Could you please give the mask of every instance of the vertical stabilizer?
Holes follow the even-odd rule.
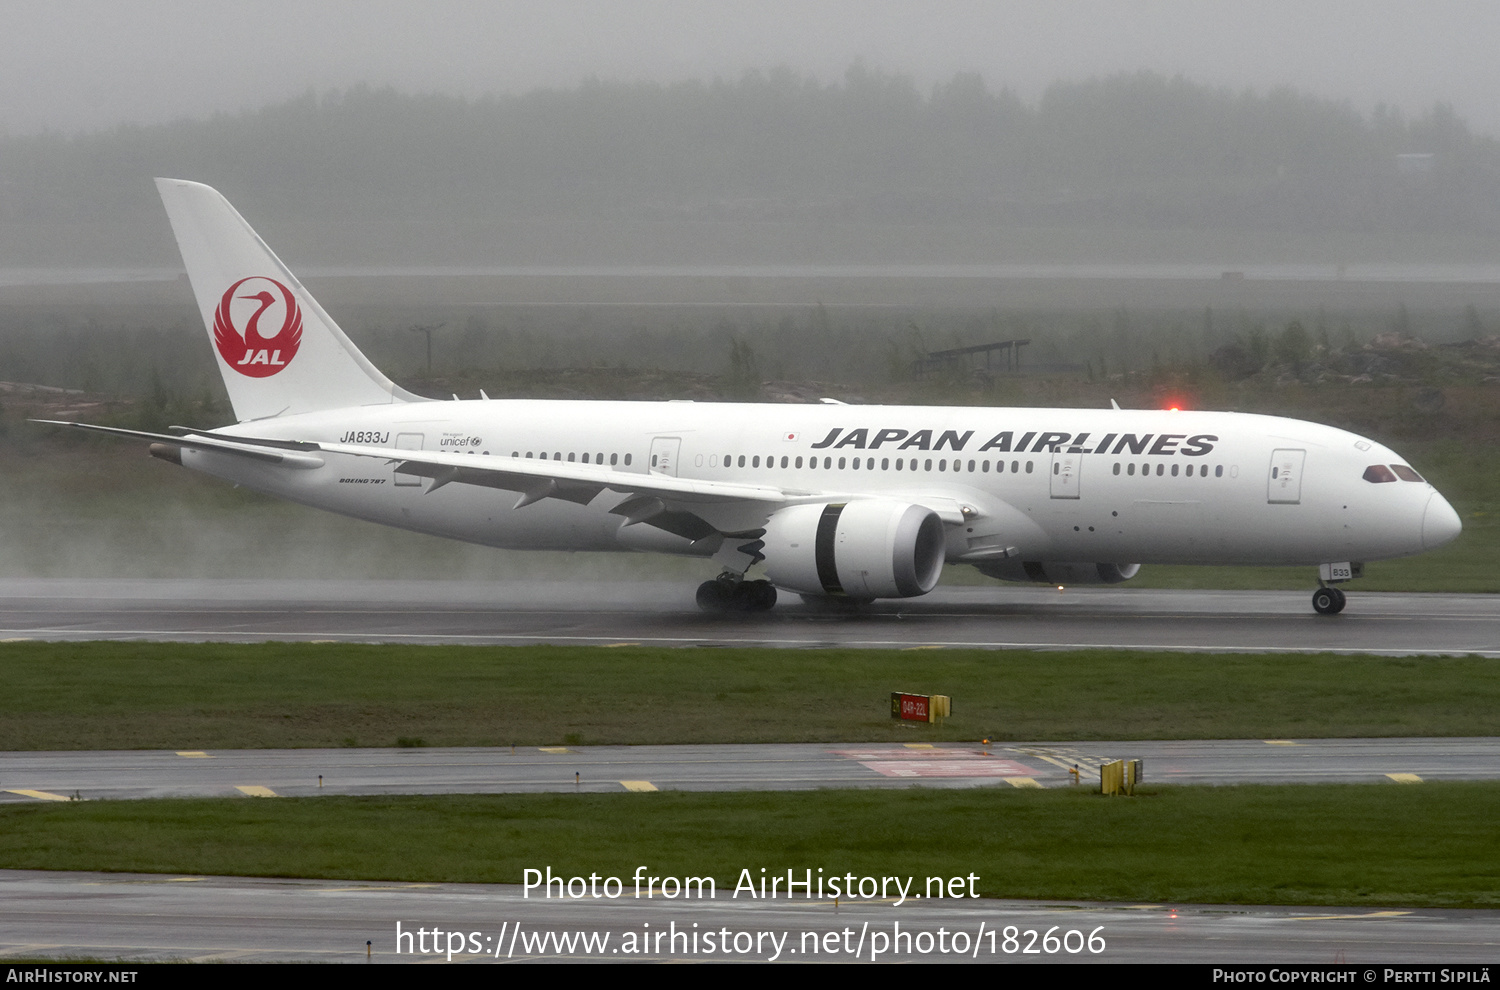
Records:
[[[206,184],[158,177],[156,183],[168,215],[236,417],[241,421],[337,408],[407,401],[419,399],[388,380],[358,349],[224,197]]]

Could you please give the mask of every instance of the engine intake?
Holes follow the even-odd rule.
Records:
[[[1007,559],[975,563],[976,568],[986,576],[1007,581],[1040,583],[1057,585],[1104,584],[1117,584],[1133,578],[1141,568],[1138,564],[1022,561]]]
[[[843,503],[796,505],[778,511],[768,519],[763,538],[766,576],[776,586],[809,595],[834,595],[862,598],[914,597],[928,593],[937,585],[945,558],[946,538],[943,524],[936,512],[924,506],[871,498]]]

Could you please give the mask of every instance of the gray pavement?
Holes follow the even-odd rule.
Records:
[[[392,962],[448,963],[446,948],[454,946],[453,965],[533,961],[800,961],[1045,962],[1343,963],[1358,983],[1366,967],[1392,963],[1485,964],[1500,960],[1500,921],[1493,912],[1425,909],[1239,907],[1220,905],[1121,905],[980,899],[833,901],[826,898],[752,899],[721,887],[712,898],[667,899],[662,885],[637,897],[630,877],[622,878],[620,897],[544,898],[511,885],[412,884],[243,878],[0,871],[0,958],[84,958],[124,960],[365,962]]]
[[[1318,616],[1310,610],[1310,592],[1168,591],[1110,587],[1049,588],[1028,586],[944,587],[922,598],[876,603],[855,614],[820,612],[789,596],[770,614],[706,616],[694,607],[691,583],[619,582],[255,581],[117,581],[0,579],[0,639],[198,641],[347,641],[395,643],[514,644],[542,643],[894,648],[921,646],[1007,648],[1114,648],[1198,651],[1353,652],[1395,655],[1434,654],[1500,656],[1500,595],[1363,593],[1351,585],[1349,609],[1337,617]]]
[[[624,790],[802,790],[822,788],[1073,786],[1071,770],[1076,765],[1082,785],[1098,785],[1100,764],[1112,759],[1141,759],[1147,784],[1338,783],[1500,779],[1500,737],[1426,739],[1244,740],[1020,743],[985,746],[954,744],[807,744],[284,750],[62,752],[0,752],[0,803],[14,801],[212,796],[314,796],[320,794],[387,794],[613,792]]]

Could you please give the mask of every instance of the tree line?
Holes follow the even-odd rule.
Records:
[[[204,177],[261,215],[324,219],[596,218],[903,221],[1080,226],[1235,227],[1275,230],[1373,230],[1492,231],[1500,229],[1500,146],[1441,105],[1412,118],[1384,107],[1371,114],[1288,89],[1233,91],[1148,73],[1053,84],[1032,104],[969,73],[924,91],[909,78],[855,63],[838,83],[826,83],[783,69],[733,79],[665,84],[588,81],[575,87],[469,99],[364,87],[298,98],[253,111],[71,136],[46,134],[0,138],[0,221],[43,223],[155,219],[159,210],[149,176]]]

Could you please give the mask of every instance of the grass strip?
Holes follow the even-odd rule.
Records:
[[[195,749],[420,745],[463,746],[861,741],[1024,740],[1437,736],[1500,735],[1500,663],[1476,658],[1393,658],[1335,655],[1206,655],[1112,651],[1047,652],[968,650],[881,651],[684,648],[370,646],[350,644],[11,643],[0,645],[0,750]],[[888,717],[892,690],[951,695],[954,715],[940,726],[897,722]]]
[[[984,896],[1145,902],[1500,907],[1500,783],[1434,783],[1419,785],[1161,787],[1126,798],[1106,798],[1078,789],[1027,791],[1006,789],[575,795],[518,795],[120,801],[0,807],[0,867],[423,881],[519,883],[524,868],[552,868],[554,874],[629,878],[643,864],[651,876],[712,876],[722,899],[731,893],[742,871],[775,873],[915,877],[918,892],[930,877],[980,877],[974,887]]]

